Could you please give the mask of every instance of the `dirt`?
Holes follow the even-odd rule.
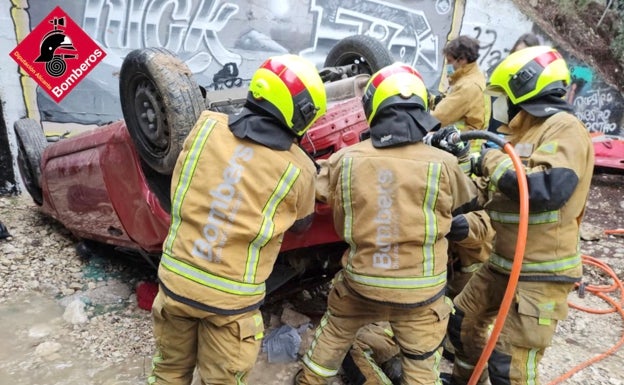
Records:
[[[8,341],[0,355],[0,383],[28,384],[41,383],[41,376],[45,374],[47,385],[90,383],[96,385],[137,385],[145,383],[154,346],[151,328],[150,313],[137,307],[135,289],[138,282],[154,276],[144,263],[105,256],[100,258],[83,258],[76,249],[79,240],[70,235],[61,225],[43,216],[27,196],[0,198],[0,218],[14,236],[11,241],[0,241],[0,327],[3,341]],[[611,349],[612,354],[581,370],[563,384],[624,385],[621,364],[624,360],[624,350],[612,348],[623,337],[624,323],[618,313],[596,314],[571,308],[569,317],[559,325],[552,347],[548,348],[540,367],[543,384],[554,384],[553,380],[585,361]],[[624,228],[624,197],[622,190],[624,175],[598,172],[594,175],[582,229],[581,252],[608,265],[621,282],[624,277],[624,235],[607,235],[604,231]],[[312,327],[302,333],[301,355],[308,347],[325,305],[326,286],[272,302],[263,308],[268,334],[271,329],[279,326],[283,309],[289,307],[312,318]],[[300,366],[299,362],[269,363],[266,353],[261,353],[250,376],[249,384],[266,385],[289,384]],[[85,310],[89,321],[79,324],[71,324],[64,320],[62,302],[75,295],[87,295],[92,298]],[[587,290],[582,299],[577,291],[570,294],[570,302],[596,309],[606,309],[610,306]],[[583,280],[585,284],[609,286],[613,281],[606,273],[595,267],[587,266]],[[112,305],[97,305],[92,294],[96,292],[111,294],[112,290],[121,293]],[[607,292],[607,296],[621,305],[622,301],[618,292]],[[55,347],[61,350],[44,355],[44,347]],[[444,359],[441,370],[449,371],[452,365]],[[341,378],[333,379],[333,385],[347,384]]]
[[[624,11],[615,9],[622,6],[617,2],[605,12],[606,1],[540,0],[513,0],[516,6],[529,17],[554,41],[566,51],[589,64],[598,71],[605,81],[622,92],[624,92],[624,60],[618,59],[610,47],[624,18]]]

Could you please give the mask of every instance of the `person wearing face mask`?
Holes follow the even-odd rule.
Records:
[[[578,244],[580,227],[590,187],[594,164],[593,146],[588,131],[573,112],[573,107],[563,99],[570,81],[568,66],[559,52],[549,46],[536,46],[523,49],[509,55],[494,69],[486,91],[498,96],[494,110],[496,118],[505,123],[500,129],[506,136],[525,168],[529,194],[528,232],[521,271],[512,306],[488,363],[488,369],[481,374],[478,384],[486,384],[488,373],[491,385],[539,384],[538,368],[546,348],[550,345],[558,322],[565,319],[568,311],[567,297],[582,274],[582,262]],[[489,258],[454,299],[455,310],[449,322],[449,337],[455,349],[453,374],[442,378],[445,384],[466,385],[486,343],[486,326],[496,317],[511,273],[519,224],[519,199],[517,175],[510,156],[500,149],[484,148],[472,161],[472,172],[487,182],[485,207],[496,233],[492,252]]]
[[[486,129],[490,119],[490,97],[484,93],[486,82],[485,76],[479,68],[477,61],[479,54],[479,41],[471,37],[462,35],[447,43],[443,50],[443,54],[447,63],[446,67],[449,83],[449,89],[445,97],[436,104],[431,114],[441,122],[441,127],[454,125],[461,131]],[[478,149],[479,143],[475,143],[470,147],[474,150]]]

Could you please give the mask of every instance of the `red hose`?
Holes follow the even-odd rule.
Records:
[[[528,191],[528,186],[523,164],[513,149],[511,144],[505,143],[503,149],[510,157],[513,163],[517,176],[519,191],[520,216],[518,230],[515,253],[507,287],[502,301],[490,336],[477,363],[470,379],[467,385],[476,385],[494,349],[513,301],[521,270],[526,244],[526,240],[528,229],[529,198]]]
[[[598,286],[590,285],[586,286],[585,290],[597,296],[612,306],[611,308],[599,310],[585,307],[571,303],[568,303],[570,307],[590,313],[595,314],[607,314],[615,312],[619,313],[620,317],[624,320],[624,285],[612,269],[603,262],[592,257],[583,255],[583,263],[597,267],[604,271],[614,280],[614,284],[610,286]],[[555,385],[571,377],[576,373],[585,368],[607,357],[624,345],[624,332],[619,341],[606,351],[594,357],[579,364],[560,376],[548,383],[548,385]],[[615,291],[619,289],[620,293],[620,299],[619,303],[604,293]]]

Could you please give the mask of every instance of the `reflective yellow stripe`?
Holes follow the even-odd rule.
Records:
[[[351,194],[351,176],[353,160],[352,158],[345,158],[342,160],[341,173],[341,187],[343,206],[345,214],[343,236],[345,241],[350,247],[350,252],[347,261],[347,267],[351,266],[352,258],[355,254],[356,250],[356,245],[352,238],[353,224],[353,212]]]
[[[265,283],[257,284],[252,284],[235,281],[212,274],[179,260],[163,252],[161,259],[161,265],[168,270],[172,272],[204,286],[228,293],[245,296],[251,296],[265,294]]]
[[[477,271],[482,265],[482,264],[480,261],[479,263],[475,263],[468,266],[462,266],[460,270],[463,273],[473,273]]]
[[[430,163],[428,168],[427,185],[425,193],[425,198],[423,202],[424,224],[425,231],[422,249],[423,255],[423,276],[433,276],[435,264],[434,246],[437,239],[437,217],[435,214],[435,208],[437,201],[439,190],[439,186],[441,170],[441,165],[438,163]]]
[[[313,352],[316,347],[318,340],[324,329],[328,323],[328,319],[331,315],[331,311],[327,310],[321,320],[315,332],[314,339],[311,344],[310,347],[302,359],[303,363],[312,371],[316,374],[320,376],[325,378],[334,376],[338,374],[338,369],[330,369],[316,363],[312,359]]]
[[[556,141],[551,141],[553,142],[548,142],[541,145],[536,151],[536,152],[540,152],[548,154],[554,154],[557,152],[558,146],[558,142]]]
[[[528,353],[527,361],[526,363],[526,367],[527,385],[533,385],[537,384],[538,370],[538,363],[537,354],[540,349],[530,349]]]
[[[381,385],[393,385],[392,382],[378,365],[380,365],[372,358],[372,350],[362,350],[362,353],[368,364],[370,369],[372,369],[376,376],[377,383],[381,383]]]
[[[490,183],[496,186],[498,186],[498,182],[499,180],[506,171],[513,167],[513,163],[509,157],[508,157],[498,164],[491,176],[491,181]]]
[[[553,273],[568,270],[580,266],[582,262],[580,254],[577,254],[572,256],[560,259],[542,262],[523,263],[522,266],[521,273]],[[512,265],[512,261],[505,258],[497,254],[492,253],[489,260],[493,264],[507,271],[511,271]]]
[[[173,243],[177,235],[177,232],[181,224],[181,218],[180,216],[182,203],[190,186],[193,175],[196,169],[199,157],[203,150],[208,138],[217,122],[211,119],[207,119],[202,126],[194,139],[190,149],[186,155],[173,197],[171,211],[171,224],[165,244],[164,249],[165,253],[171,254]]]
[[[256,275],[259,259],[260,250],[269,242],[273,234],[275,226],[273,220],[278,206],[291,190],[301,171],[300,169],[289,163],[287,168],[281,177],[277,185],[263,209],[262,214],[263,220],[258,233],[254,239],[249,245],[247,254],[247,258],[243,282],[251,283],[255,282]]]
[[[332,377],[338,374],[338,369],[334,370],[326,368],[314,362],[306,355],[302,360],[305,365],[313,372],[319,376],[325,378]]]
[[[237,372],[235,376],[236,384],[239,385],[245,385],[245,383],[243,380],[244,375],[245,377],[246,372]]]
[[[159,364],[163,362],[162,354],[160,350],[158,350],[155,354],[152,359],[151,365],[152,373],[147,379],[147,381],[148,385],[154,384],[157,380],[156,376],[153,374],[155,369],[156,369],[157,364]]]
[[[464,369],[469,370],[473,370],[475,367],[475,365],[472,365],[468,363],[465,361],[463,361],[456,356],[454,361],[454,365],[457,365]]]
[[[442,381],[439,379],[440,375],[440,366],[442,358],[442,355],[439,348],[434,354],[434,362],[433,367],[432,369],[438,379],[437,381],[436,379],[435,385],[442,385]]]
[[[529,214],[529,225],[533,225],[549,223],[554,223],[559,222],[559,210],[550,211],[537,213],[533,213]],[[520,216],[519,213],[509,213],[493,211],[487,211],[492,221],[509,224],[519,224],[520,220]]]
[[[464,174],[470,175],[472,170],[472,165],[470,161],[465,162],[459,163],[460,168]]]
[[[358,283],[369,286],[393,289],[417,289],[429,287],[434,287],[445,283],[447,274],[445,270],[442,274],[420,277],[386,277],[370,276],[358,274],[349,269],[344,269],[349,278]]]

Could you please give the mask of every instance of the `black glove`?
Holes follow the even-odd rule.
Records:
[[[443,93],[439,93],[431,91],[428,90],[428,104],[429,110],[434,110],[437,105],[446,95]]]
[[[483,167],[482,163],[486,153],[493,148],[483,147],[480,152],[471,154],[470,153],[471,172],[477,176],[483,176]]]
[[[464,215],[460,214],[453,217],[450,232],[445,236],[448,240],[456,242],[464,239],[468,236],[469,232],[469,224]]]
[[[467,142],[464,142],[459,139],[460,131],[454,126],[447,126],[437,131],[428,133],[423,139],[424,143],[448,152],[460,158],[468,154],[470,148]]]

